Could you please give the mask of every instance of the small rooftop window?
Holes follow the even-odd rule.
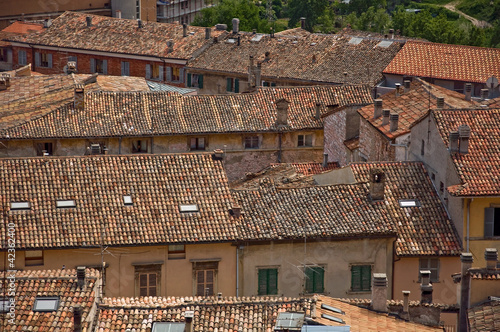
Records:
[[[304,323],[305,314],[303,313],[291,312],[282,312],[278,314],[278,316],[276,322],[275,330],[278,331],[283,330],[287,330],[292,329],[301,328]]]
[[[196,204],[181,204],[179,207],[179,211],[182,213],[199,212],[198,205]]]
[[[321,317],[332,321],[337,322],[341,324],[346,324],[344,323],[346,322],[341,319],[330,315],[324,314],[322,314]]]
[[[129,206],[133,205],[132,197],[129,195],[124,195],[123,198],[124,205]]]
[[[348,43],[350,44],[357,45],[361,43],[363,39],[363,38],[356,37],[352,37],[349,41]]]
[[[10,300],[8,299],[1,299],[0,302],[0,313],[4,313],[9,311]]]
[[[153,322],[152,332],[184,332],[185,330],[185,323],[171,322]]]
[[[11,202],[11,210],[30,210],[30,203],[28,202]]]
[[[323,309],[324,309],[337,313],[342,314],[346,314],[343,311],[337,308],[330,306],[326,304],[322,304],[321,307]]]
[[[42,312],[47,312],[56,311],[58,307],[59,303],[59,298],[57,297],[36,297],[35,302],[33,307],[33,311]]]
[[[393,42],[392,41],[385,40],[381,41],[378,45],[377,43],[377,47],[387,48],[392,45]]]
[[[421,206],[419,201],[415,199],[407,199],[403,200],[399,200],[399,203],[400,207],[419,207]]]
[[[252,37],[251,41],[254,42],[259,42],[264,36],[264,34],[257,34],[253,37]]]
[[[58,200],[56,203],[56,207],[59,208],[71,208],[76,207],[75,201],[73,200]]]

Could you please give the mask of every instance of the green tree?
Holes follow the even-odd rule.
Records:
[[[288,13],[290,18],[289,23],[289,27],[294,28],[299,21],[301,17],[305,17],[306,21],[305,23],[305,27],[307,30],[312,32],[314,27],[318,22],[318,18],[323,14],[325,10],[328,5],[328,0],[289,0],[288,5]]]

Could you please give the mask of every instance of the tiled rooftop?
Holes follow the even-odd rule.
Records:
[[[235,41],[238,36],[230,35],[223,41],[213,45],[189,63],[189,68],[242,75],[247,75],[250,55],[254,57],[255,64],[262,61],[262,79],[285,79],[326,83],[375,84],[382,79],[382,72],[402,47],[403,42],[394,40],[371,37],[353,37],[347,34],[330,35],[324,34],[277,34],[272,38],[266,34],[254,34],[243,32],[239,32],[240,45]],[[383,39],[388,47],[379,45]],[[269,57],[264,56],[268,51]]]
[[[432,43],[428,42],[408,41],[390,63],[384,70],[384,74],[393,74],[409,76],[428,77],[439,79],[468,82],[477,83],[485,83],[488,78],[492,76],[500,77],[500,49],[496,48],[486,48],[470,46]]]
[[[49,138],[102,137],[205,133],[260,132],[273,132],[279,130],[285,131],[307,129],[322,129],[324,120],[315,118],[317,101],[321,103],[321,112],[326,112],[329,105],[346,105],[350,104],[365,105],[372,102],[370,89],[364,85],[324,86],[263,88],[254,93],[230,95],[215,95],[181,96],[166,92],[158,93],[127,92],[111,93],[90,93],[85,96],[85,110],[75,110],[72,102],[40,117],[19,115],[26,122],[0,131],[0,137],[8,137],[12,139]],[[276,125],[277,112],[276,101],[284,99],[290,102],[288,109],[288,126],[278,129]]]
[[[448,187],[448,191],[455,196],[498,196],[500,193],[500,149],[499,151],[500,139],[499,131],[500,125],[500,109],[484,109],[482,110],[436,110],[432,113],[435,119],[441,137],[445,146],[448,147],[449,143],[449,135],[450,131],[457,131],[460,125],[465,124],[470,127],[470,133],[468,154],[453,153],[452,158],[455,168],[462,183],[454,186]]]
[[[38,45],[115,53],[152,56],[188,60],[201,48],[213,44],[213,38],[205,39],[205,28],[200,27],[188,26],[187,31],[187,36],[183,38],[183,28],[181,24],[167,23],[160,23],[148,21],[142,21],[142,28],[138,28],[138,21],[130,19],[121,19],[74,12],[66,12],[54,20],[51,26],[37,34],[24,37],[13,37],[9,39],[32,45]],[[211,35],[215,37],[225,33],[212,28]],[[92,17],[92,26],[87,26],[86,17]],[[173,51],[169,52],[168,41],[173,41]]]
[[[398,238],[396,244],[396,253],[400,256],[445,255],[459,255],[461,251],[461,244],[459,237],[440,200],[422,163],[416,162],[378,162],[376,163],[356,163],[351,165],[355,178],[359,182],[368,182],[370,169],[376,167],[384,171],[385,175],[385,195],[384,202],[378,203],[385,206],[385,217],[392,222],[398,233]],[[399,200],[416,199],[420,203],[421,207],[400,207]]]
[[[16,225],[16,243],[18,248],[41,248],[92,247],[99,246],[102,231],[105,245],[120,245],[232,241],[237,237],[235,219],[229,216],[229,210],[233,204],[222,163],[208,154],[185,154],[181,155],[140,155],[61,157],[0,159],[0,190],[3,202],[2,225],[5,217]],[[10,202],[29,202],[31,208],[27,211],[10,211]],[[180,213],[181,204],[196,204],[200,212]],[[57,208],[55,203],[60,200],[74,200],[75,208]],[[124,195],[130,195],[133,203],[130,207],[124,204]],[[5,238],[5,229],[1,227],[1,234]]]
[[[28,34],[36,32],[43,30],[43,24],[26,22],[16,21],[7,27],[0,31],[0,47],[5,46],[9,46],[11,42],[3,41],[3,40],[11,37],[16,36]]]
[[[406,321],[387,314],[379,313],[344,302],[340,300],[331,298],[326,296],[319,296],[316,305],[316,316],[313,320],[324,325],[339,326],[349,326],[351,332],[380,331],[394,332],[407,331],[443,331],[443,328],[425,326],[424,325]],[[338,314],[321,306],[324,304],[334,308],[342,310],[344,314]],[[323,314],[341,319],[344,323],[335,322],[322,316]]]
[[[317,174],[334,169],[339,168],[338,162],[328,162],[325,168],[322,163],[306,162],[301,163],[287,163],[289,164],[281,163],[275,163],[271,164],[271,167],[277,167],[281,165],[288,165],[292,167],[296,172],[305,175],[310,175]]]
[[[473,101],[466,101],[464,95],[426,82],[418,78],[414,78],[411,83],[409,92],[405,92],[402,86],[400,90],[401,92],[398,97],[395,90],[381,96],[383,103],[383,109],[391,109],[391,114],[395,113],[399,114],[398,129],[392,132],[390,130],[390,124],[382,125],[383,119],[383,115],[374,120],[374,105],[365,106],[358,111],[361,116],[388,138],[391,139],[410,132],[410,127],[425,114],[430,108],[436,108],[436,102],[438,97],[444,97],[445,109],[456,108],[465,108],[478,107],[477,103]]]
[[[227,332],[236,331],[273,331],[278,313],[288,311],[303,312],[310,316],[313,303],[311,299],[298,299],[273,297],[269,298],[260,297],[252,298],[221,298],[223,299],[200,297],[178,298],[104,298],[103,303],[100,307],[97,332],[108,332],[127,329],[134,331],[150,331],[154,322],[185,322],[184,316],[186,311],[194,311],[192,324],[194,332],[211,331]]]
[[[468,309],[468,313],[469,329],[470,332],[479,332],[500,331],[500,301],[496,300],[492,300],[479,305],[478,305]]]
[[[73,315],[73,308],[78,305],[82,308],[82,330],[86,331],[90,329],[94,314],[91,310],[95,303],[98,292],[96,285],[99,275],[97,271],[92,269],[86,269],[86,280],[83,290],[77,284],[76,270],[46,270],[16,271],[15,276],[16,283],[15,304],[15,324],[9,324],[9,318],[5,313],[0,313],[0,320],[2,324],[2,331],[18,331],[22,330],[31,331],[73,331],[74,324]],[[56,311],[42,312],[33,310],[36,297],[59,297],[59,305]],[[4,279],[5,276],[11,276],[11,273],[0,272],[0,278],[5,287],[0,287],[0,300],[7,296],[4,291],[10,279]]]

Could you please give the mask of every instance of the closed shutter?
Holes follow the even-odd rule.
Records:
[[[52,68],[52,54],[47,54],[48,66],[48,68]]]
[[[125,73],[125,62],[121,62],[121,76],[126,76]]]
[[[267,269],[261,269],[259,270],[258,271],[258,295],[267,295]]]
[[[236,78],[234,81],[234,91],[235,93],[239,93],[239,79]]]
[[[305,274],[306,279],[305,282],[305,292],[308,293],[313,293],[314,291],[314,270],[310,267],[306,267]]]
[[[494,227],[495,223],[494,222],[495,218],[494,213],[495,215],[495,208],[485,208],[484,228],[484,237],[490,237],[494,236]]]
[[[191,77],[192,77],[191,73],[188,73],[187,76],[187,87],[191,87],[192,86],[191,81]]]
[[[227,92],[231,92],[232,90],[232,80],[231,78],[227,78],[226,90]]]
[[[164,66],[159,66],[159,79],[160,81],[164,81]]]
[[[366,291],[371,289],[371,266],[369,265],[365,265],[367,266],[361,266],[361,289]]]
[[[152,65],[148,64],[146,66],[146,77],[147,79],[151,79],[151,66]]]
[[[19,50],[18,55],[18,63],[21,65],[26,65],[27,61],[26,56],[26,51],[24,50]]]
[[[172,67],[168,67],[166,68],[167,72],[167,81],[172,81]]]
[[[35,52],[35,66],[38,66],[36,67],[40,66],[41,61],[40,54],[39,52]]]
[[[314,288],[314,293],[323,293],[324,291],[324,269],[320,267],[316,268]]]
[[[106,75],[107,75],[107,60],[103,60],[103,74]]]
[[[203,87],[203,75],[199,74],[201,75],[198,75],[198,86],[201,90]]]
[[[361,289],[361,266],[352,266],[351,269],[351,290],[354,291],[360,291]]]
[[[278,291],[277,285],[278,281],[278,270],[276,269],[268,269],[268,294],[271,295],[277,295]]]
[[[180,68],[179,73],[179,80],[182,84],[184,81],[184,70],[185,72],[184,68]]]
[[[96,69],[96,65],[95,60],[96,59],[92,58],[90,60],[91,73],[95,73]]]
[[[271,85],[271,87],[275,87],[276,85],[276,83],[272,82]]]

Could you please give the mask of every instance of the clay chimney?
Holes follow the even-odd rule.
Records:
[[[459,136],[459,153],[462,154],[467,154],[468,152],[469,141],[470,133],[471,131],[469,126],[465,124],[464,124],[460,126],[459,126],[458,130]]]
[[[315,118],[316,120],[320,119],[321,113],[321,103],[317,102],[315,105]]]
[[[78,266],[77,269],[77,280],[78,286],[82,289],[85,285],[85,276],[86,268],[83,266]]]
[[[122,17],[121,10],[116,10],[115,13],[115,17],[121,19]]]
[[[277,115],[276,124],[278,127],[287,125],[288,110],[289,102],[284,99],[281,99],[276,102],[277,111]]]
[[[86,21],[87,27],[91,27],[92,23],[92,18],[91,16],[87,16],[86,19]]]
[[[82,84],[76,84],[74,90],[74,108],[78,110],[84,110],[85,105],[84,90],[84,85]]]
[[[383,100],[381,99],[375,99],[374,104],[374,113],[373,118],[376,119],[382,115]]]
[[[399,114],[395,113],[391,114],[390,115],[390,132],[393,132],[397,130],[398,128],[398,126]]]
[[[437,100],[436,105],[438,109],[440,109],[444,108],[444,97],[437,97]]]
[[[373,168],[371,169],[370,170],[370,197],[372,201],[377,201],[382,200],[384,199],[385,181],[385,174],[383,170],[378,168]]]
[[[496,270],[497,266],[498,254],[498,252],[496,248],[486,248],[485,250],[485,254],[486,266],[487,270]]]
[[[459,135],[458,131],[451,131],[449,135],[449,152],[451,153],[455,153],[459,151]]]
[[[411,81],[409,80],[404,80],[403,82],[404,88],[404,92],[407,93],[410,89],[411,85]]]
[[[481,89],[480,92],[480,96],[481,100],[485,100],[488,99],[489,90],[487,89]]]
[[[389,124],[390,113],[390,109],[385,109],[383,110],[382,111],[383,118],[382,125],[384,126],[388,124]]]
[[[472,90],[472,84],[470,83],[466,83],[465,86],[465,100],[469,101],[471,100]]]
[[[327,168],[328,166],[328,155],[327,153],[323,153],[323,161],[322,166],[323,168]]]
[[[301,17],[300,19],[301,23],[301,28],[304,29],[305,29],[306,18],[305,17]]]
[[[401,96],[400,95],[401,84],[400,83],[396,83],[395,86],[395,92],[396,90],[395,96],[397,97]]]
[[[187,37],[187,24],[185,23],[183,23],[183,37]]]
[[[431,271],[427,270],[422,270],[420,271],[421,281],[421,303],[428,303],[428,304],[432,303],[432,299],[433,287],[431,283],[430,282]]]
[[[387,277],[385,273],[373,273],[372,296],[372,309],[376,311],[383,312],[387,312],[387,283],[388,285]]]
[[[469,270],[471,267],[473,262],[473,258],[471,253],[462,253],[460,257],[461,257],[461,277],[460,298],[459,321],[459,332],[464,332],[468,330],[468,320],[467,311],[469,307],[470,297],[470,275]]]
[[[210,39],[211,37],[211,29],[212,28],[208,27],[206,28],[205,29],[205,39]]]
[[[82,330],[82,310],[81,306],[78,305],[73,308],[73,331],[76,332],[81,332]]]
[[[240,20],[237,18],[233,18],[232,21],[232,30],[233,34],[238,34],[239,32],[239,26]]]

